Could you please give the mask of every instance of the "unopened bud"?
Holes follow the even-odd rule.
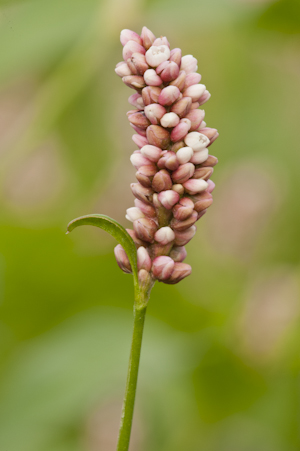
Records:
[[[160,86],[163,82],[161,78],[156,72],[154,69],[148,69],[144,74],[144,79],[147,85],[152,86]]]
[[[190,86],[186,89],[185,89],[183,93],[183,97],[190,97],[194,103],[195,102],[199,100],[199,99],[203,94],[205,92],[206,86],[202,84],[196,84],[191,86]]]
[[[209,144],[209,140],[204,134],[197,132],[192,132],[188,133],[184,140],[187,146],[191,147],[195,152],[199,151],[203,149]]]
[[[210,192],[205,191],[201,193],[194,196],[193,199],[194,203],[194,207],[195,211],[199,213],[208,208],[213,202],[213,198]]]
[[[199,131],[201,134],[201,131],[204,127],[205,129],[207,125],[205,121],[203,120],[196,131]],[[212,143],[210,141],[210,144],[208,146]]]
[[[140,53],[133,53],[131,57],[127,60],[127,63],[129,68],[132,72],[133,74],[144,75],[145,72],[149,67],[146,61],[145,55]]]
[[[132,73],[130,69],[126,63],[127,62],[120,62],[122,63],[118,63],[115,69],[116,74],[121,77],[123,77],[127,76],[132,75]]]
[[[177,78],[174,80],[170,82],[170,85],[178,87],[179,90],[182,91],[184,89],[186,77],[186,73],[184,71],[180,71]]]
[[[151,161],[153,162],[157,162],[159,159],[162,153],[162,150],[158,147],[151,145],[147,145],[140,149],[141,154],[143,155]]]
[[[162,90],[159,96],[158,101],[161,105],[165,105],[169,106],[173,104],[178,98],[180,96],[180,92],[178,88],[175,86],[168,86]]]
[[[134,134],[132,137],[133,142],[140,148],[148,144],[148,142],[147,138],[142,136],[138,134]]]
[[[198,169],[197,167],[193,176],[194,179],[199,179],[208,180],[211,176],[213,172],[214,171],[212,167],[199,167]]]
[[[176,63],[180,68],[181,62],[181,55],[182,57],[181,49],[179,48],[174,48],[176,49],[172,49],[170,53],[170,57],[169,60]]]
[[[170,225],[174,230],[175,231],[183,231],[187,229],[192,226],[196,222],[198,218],[198,214],[196,211],[192,211],[192,213],[189,217],[184,220],[179,220],[175,218],[173,218]]]
[[[167,151],[160,159],[157,164],[160,169],[166,168],[173,171],[177,169],[179,165],[175,152],[171,151]]]
[[[217,132],[217,129],[206,127],[201,130],[201,134],[205,135],[209,140],[211,140]]]
[[[149,143],[152,145],[159,147],[163,149],[167,147],[170,141],[170,136],[168,131],[162,127],[161,127],[157,125],[152,125],[147,128],[146,133],[147,138]]]
[[[159,280],[163,281],[170,278],[174,268],[175,264],[173,260],[170,257],[166,256],[159,256],[154,259],[152,266],[152,270],[153,276]]]
[[[180,165],[182,165],[189,162],[192,157],[194,153],[192,148],[188,147],[182,147],[176,152],[177,159]]]
[[[180,246],[184,246],[192,239],[196,232],[196,227],[197,226],[193,225],[191,227],[187,229],[182,232],[176,231],[175,234],[175,245]]]
[[[171,112],[170,113],[166,113],[161,119],[161,125],[166,128],[169,128],[174,127],[178,124],[179,124],[180,119],[179,118],[175,113]]]
[[[133,226],[136,233],[138,237],[139,238],[144,241],[152,243],[154,238],[155,233],[157,230],[157,226],[154,220],[145,217],[143,218],[137,219],[137,220],[133,222]]]
[[[136,198],[146,203],[151,204],[152,202],[153,189],[144,187],[139,183],[133,183],[130,185],[133,194]]]
[[[169,190],[172,188],[172,181],[168,171],[164,169],[162,169],[154,175],[152,183],[152,187],[154,191],[159,192]]]
[[[208,184],[206,181],[199,179],[191,179],[182,184],[187,192],[192,195],[203,191],[208,188]]]
[[[145,54],[145,48],[140,44],[135,41],[131,40],[129,40],[125,45],[123,48],[123,58],[126,62],[134,53],[138,53]]]
[[[172,190],[176,191],[179,195],[180,196],[182,196],[184,193],[184,189],[183,185],[179,184],[175,184],[172,186]]]
[[[185,118],[182,118],[179,123],[172,131],[170,137],[172,142],[173,141],[174,142],[182,140],[187,134],[191,127],[191,122],[189,119]]]
[[[136,207],[131,207],[126,210],[126,219],[132,222],[136,220],[137,219],[144,217],[144,215],[140,209]]]
[[[167,191],[163,191],[158,194],[158,199],[163,206],[168,210],[171,210],[175,204],[179,201],[180,197],[178,193],[176,191],[172,190],[165,190]]]
[[[205,115],[205,111],[204,110],[192,109],[185,117],[191,121],[191,126],[190,131],[194,131],[197,130],[203,120]]]
[[[173,182],[182,184],[188,180],[192,177],[195,171],[195,166],[191,163],[190,162],[179,166],[171,175]]]
[[[126,273],[132,273],[132,271],[130,263],[127,255],[125,251],[121,245],[119,244],[114,248],[114,252],[117,263],[120,268]]]
[[[143,112],[135,112],[128,117],[128,120],[134,125],[142,129],[146,129],[150,124],[150,122]]]
[[[141,89],[146,86],[145,82],[143,77],[138,75],[130,75],[122,78],[122,81],[129,87],[133,89]]]
[[[158,125],[160,122],[161,118],[165,115],[167,111],[162,105],[155,103],[154,104],[150,104],[145,107],[144,111],[146,116],[150,121],[153,125]]]
[[[199,102],[193,102],[191,108],[191,110],[196,109],[198,109],[200,105]]]
[[[209,193],[213,192],[213,191],[215,188],[215,183],[211,180],[209,180],[207,181],[208,185],[207,190]]]
[[[175,262],[181,262],[186,258],[187,254],[187,252],[184,246],[174,246],[171,251],[169,255],[174,261]]]
[[[179,73],[179,69],[178,65],[174,62],[167,61],[158,66],[156,70],[157,74],[159,74],[163,82],[169,82],[176,79],[178,77]]]
[[[213,167],[218,163],[218,159],[215,156],[209,155],[206,161],[201,164],[201,167]]]
[[[144,269],[145,270],[149,272],[151,270],[152,262],[148,252],[146,248],[142,246],[137,250],[137,262],[138,270]]]
[[[186,78],[184,88],[186,89],[191,86],[199,83],[201,79],[201,75],[198,73],[193,72],[186,75]]]
[[[183,263],[175,263],[175,265],[172,273],[169,279],[165,280],[164,283],[169,284],[175,284],[179,282],[191,274],[192,270],[191,266],[187,264]]]
[[[179,221],[183,221],[185,220],[192,215],[194,208],[194,204],[192,200],[186,197],[183,197],[183,198],[179,200],[178,204],[175,205],[172,210],[174,218],[178,220]]]
[[[138,170],[136,174],[136,177],[140,184],[146,187],[151,187],[153,177],[157,171],[157,169],[155,165],[153,163],[153,167],[152,165],[141,166]]]
[[[148,50],[153,44],[156,38],[152,31],[147,28],[148,27],[143,27],[141,34],[142,43],[145,48],[146,49]]]
[[[143,202],[138,199],[135,199],[134,202],[135,206],[139,208],[144,214],[146,216],[151,218],[156,216],[156,212],[155,208],[151,205]]]
[[[144,269],[141,269],[138,273],[139,284],[140,288],[142,291],[146,291],[148,290],[151,283],[151,277],[148,271]]]
[[[149,159],[142,155],[140,151],[136,151],[131,155],[130,160],[133,166],[137,169],[138,169],[142,166],[152,165],[152,163]]]
[[[131,30],[127,29],[123,29],[121,32],[120,37],[121,44],[124,46],[130,41],[134,41],[138,43],[139,45],[143,45],[143,42],[141,37],[135,32]]]
[[[199,105],[201,105],[205,103],[210,99],[211,95],[209,92],[209,91],[206,90],[199,100],[198,99]]]
[[[207,147],[208,147],[218,138],[219,134],[217,131],[214,136],[211,138],[210,142]]]
[[[129,125],[133,128],[135,132],[144,137],[146,137],[146,129],[143,129],[134,125],[135,124],[130,123]]]
[[[171,112],[173,112],[177,114],[180,118],[183,117],[184,117],[187,115],[191,108],[192,102],[191,98],[187,97],[184,97],[173,104],[171,108]]]
[[[171,242],[175,239],[175,234],[173,230],[168,226],[164,227],[162,227],[155,233],[154,240],[163,245],[165,245]]]
[[[139,239],[135,231],[131,229],[126,229],[126,230],[133,240],[136,246],[136,248],[140,248],[138,247],[143,246],[145,247],[149,245],[150,244],[146,242]]]
[[[156,67],[164,61],[168,60],[170,56],[170,50],[168,46],[166,45],[155,46],[153,45],[147,50],[146,55],[146,60],[150,67]]]
[[[209,149],[205,148],[200,151],[194,152],[194,154],[190,161],[194,164],[197,165],[201,164],[203,162],[207,159],[208,155],[208,150]]]
[[[191,55],[186,55],[181,58],[181,70],[183,70],[188,74],[192,72],[196,72],[198,68],[198,63],[196,58],[195,58]]]
[[[142,90],[142,96],[144,103],[144,105],[149,105],[154,103],[158,103],[158,99],[161,92],[161,88],[158,87],[148,86]]]
[[[166,37],[159,37],[161,38],[156,38],[154,42],[153,41],[153,46],[162,46],[162,45],[170,47],[170,45]]]
[[[132,105],[139,109],[144,109],[144,103],[141,94],[137,93],[134,94],[133,94],[128,98],[128,102]]]

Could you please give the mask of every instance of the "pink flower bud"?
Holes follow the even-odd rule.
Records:
[[[147,138],[149,143],[152,145],[159,147],[163,149],[167,147],[170,141],[170,136],[168,131],[161,127],[157,125],[152,125],[147,128],[146,133]]]
[[[114,248],[114,252],[117,263],[120,268],[126,273],[132,273],[132,271],[130,263],[127,255],[125,251],[121,245],[119,244]]]
[[[169,128],[174,127],[178,124],[180,120],[178,116],[175,113],[171,112],[170,113],[166,113],[161,119],[161,125],[166,128]]]
[[[200,167],[196,169],[195,172],[193,176],[193,178],[198,179],[208,180],[211,176],[214,170],[212,167]]]
[[[168,46],[166,45],[155,46],[153,45],[147,50],[146,55],[146,60],[150,67],[156,67],[164,61],[168,60],[170,56],[170,50]]]
[[[162,281],[170,278],[174,268],[175,264],[173,260],[170,257],[166,256],[159,256],[154,259],[152,266],[152,272],[154,277]]]
[[[175,184],[172,186],[172,190],[176,191],[179,195],[180,196],[182,196],[184,193],[184,189],[183,185],[179,184]]]
[[[213,202],[213,198],[210,192],[205,191],[201,193],[194,196],[193,199],[194,203],[194,207],[195,211],[199,213],[208,208]]]
[[[153,46],[162,46],[162,45],[170,47],[170,45],[166,37],[162,37],[155,39],[155,41],[153,42]]]
[[[201,134],[205,135],[210,141],[215,135],[217,133],[217,129],[211,128],[206,127],[201,130]]]
[[[145,52],[146,52],[144,47],[135,41],[131,40],[129,40],[125,45],[123,48],[123,58],[126,62],[134,53],[138,53],[145,54]]]
[[[201,131],[204,127],[205,129],[207,125],[205,121],[203,120],[200,124],[197,130],[195,131],[199,131],[201,134]],[[209,146],[211,143],[210,141],[210,143]]]
[[[159,192],[169,190],[172,188],[172,181],[170,176],[167,170],[163,169],[162,169],[154,175],[152,183],[152,187],[154,191]]]
[[[132,222],[136,220],[137,219],[144,217],[144,215],[140,209],[136,207],[131,207],[126,210],[126,219]]]
[[[209,155],[206,161],[201,164],[201,167],[213,167],[218,163],[218,159],[215,156]]]
[[[191,55],[186,55],[181,58],[181,70],[183,70],[188,74],[192,72],[196,72],[198,68],[197,63],[198,65],[197,59],[195,58]]]
[[[135,32],[131,30],[127,29],[123,29],[121,32],[120,37],[121,44],[124,46],[130,41],[134,41],[138,43],[139,45],[143,45],[143,42],[140,36]]]
[[[141,35],[142,41],[142,43],[146,50],[148,50],[153,44],[156,38],[154,34],[146,27],[143,27]]]
[[[184,246],[192,239],[196,232],[196,227],[197,226],[193,225],[191,227],[187,229],[182,232],[176,231],[175,234],[175,245],[178,246]]]
[[[211,180],[209,180],[207,181],[208,185],[207,191],[210,193],[213,192],[214,188],[215,190],[215,183]]]
[[[208,147],[218,138],[219,134],[217,131],[214,136],[210,139],[210,142],[207,147]]]
[[[182,184],[188,180],[192,177],[195,171],[195,166],[191,163],[190,162],[179,166],[171,175],[173,182]]]
[[[187,134],[191,127],[191,122],[189,119],[185,118],[182,118],[179,123],[172,131],[170,137],[173,142],[179,141],[183,139]]]
[[[136,174],[136,177],[140,184],[146,187],[151,187],[153,178],[157,170],[156,166],[153,164],[154,165],[149,165],[141,166],[138,170]]]
[[[203,149],[209,144],[209,140],[204,134],[197,132],[190,132],[185,138],[184,140],[187,146],[191,147],[195,152],[199,151]]]
[[[142,89],[144,86],[145,88],[145,82],[143,77],[138,75],[130,75],[122,78],[122,81],[129,87],[133,89]]]
[[[146,129],[143,129],[134,125],[135,124],[130,123],[130,125],[134,130],[135,132],[144,137],[146,137]]]
[[[166,105],[170,106],[171,105],[177,100],[180,95],[180,93],[179,89],[175,86],[168,86],[162,90],[159,96],[158,101],[161,105]]]
[[[138,134],[134,134],[132,137],[133,142],[140,148],[148,144],[146,137],[144,137]]]
[[[145,247],[149,245],[150,244],[146,242],[139,239],[135,231],[131,229],[126,229],[126,230],[133,240],[137,248],[141,247],[139,246],[143,246]]]
[[[165,208],[169,210],[179,201],[180,197],[178,193],[176,191],[172,190],[165,190],[167,191],[163,191],[158,194],[158,198],[160,202]]]
[[[191,109],[192,101],[190,98],[186,97],[179,100],[175,103],[172,106],[170,111],[176,113],[180,118],[186,116],[190,110]]]
[[[133,53],[131,57],[127,60],[127,64],[129,68],[133,74],[144,75],[145,72],[149,67],[146,61],[145,55],[144,55],[140,53]]]
[[[179,220],[175,218],[172,219],[171,224],[170,224],[174,231],[183,231],[187,229],[193,225],[198,219],[198,214],[196,211],[192,211],[192,213],[189,217],[184,220]]]
[[[192,148],[188,147],[183,147],[179,149],[176,154],[179,164],[182,165],[189,162],[192,157],[194,153]]]
[[[192,270],[191,266],[187,264],[183,263],[175,263],[174,269],[169,279],[165,280],[164,279],[164,283],[171,284],[175,284],[179,282],[191,274]]]
[[[144,103],[141,94],[137,93],[134,94],[133,94],[128,98],[128,102],[132,105],[139,109],[144,109]]]
[[[174,246],[171,251],[169,255],[174,261],[175,262],[181,262],[186,258],[187,254],[187,252],[184,246]]]
[[[193,72],[186,75],[185,86],[184,84],[184,89],[186,89],[191,86],[199,83],[201,79],[201,75],[198,73]]]
[[[200,105],[199,102],[193,102],[191,108],[191,110],[196,109],[198,109]]]
[[[199,105],[201,105],[205,103],[210,99],[211,95],[209,92],[209,91],[206,90],[199,100],[198,99]]]
[[[148,159],[153,162],[157,162],[159,159],[162,153],[162,150],[158,147],[151,145],[147,145],[140,149],[141,154]]]
[[[181,64],[181,55],[182,57],[181,49],[179,48],[175,48],[170,51],[170,56],[169,60],[176,63],[178,66],[179,68]]]
[[[158,227],[157,226],[154,220],[145,217],[136,220],[133,222],[133,226],[136,233],[138,237],[139,238],[144,241],[152,243],[154,238],[155,232],[156,232]]]
[[[174,218],[178,220],[179,221],[183,221],[190,217],[192,215],[194,208],[194,204],[192,200],[186,197],[183,197],[183,198],[179,200],[178,204],[175,205],[172,210]]]
[[[189,130],[193,131],[197,130],[203,120],[205,115],[205,111],[204,110],[192,109],[185,117],[191,121],[191,129]]]
[[[142,90],[142,97],[145,105],[153,104],[154,103],[158,103],[158,99],[161,91],[161,88],[158,87],[148,86]]]
[[[131,114],[128,118],[128,119],[130,122],[132,124],[140,128],[145,129],[150,125],[150,122],[143,112],[138,112]]]
[[[156,217],[156,212],[155,208],[151,205],[143,202],[138,199],[135,199],[134,202],[136,207],[137,207],[143,212],[145,216],[153,218]]]
[[[163,106],[156,103],[152,104],[150,104],[145,107],[144,111],[146,116],[150,121],[153,125],[157,125],[161,119],[166,113],[167,111]]]
[[[132,75],[132,73],[130,69],[126,63],[127,62],[121,62],[120,64],[119,62],[115,69],[116,74],[121,77],[123,77],[127,76]]]
[[[149,288],[151,281],[151,277],[148,271],[144,269],[141,269],[138,273],[139,284],[142,291],[149,289]]]
[[[209,184],[205,181],[201,179],[191,179],[182,184],[187,192],[192,195],[203,191],[207,189],[208,185]]]
[[[195,102],[199,100],[198,99],[202,96],[205,91],[206,88],[205,85],[201,84],[197,84],[190,86],[186,89],[185,89],[183,93],[183,97],[190,97],[194,103]]]
[[[151,270],[152,262],[148,252],[146,248],[142,246],[138,248],[137,253],[137,262],[138,270],[144,269],[145,270],[149,272]]]
[[[142,155],[140,151],[136,151],[131,155],[130,160],[133,166],[137,169],[138,169],[142,166],[152,165],[152,163],[149,159]]]
[[[182,91],[185,85],[186,75],[187,74],[183,71],[180,71],[178,77],[174,80],[170,82],[170,85],[178,87],[179,90]]]
[[[176,79],[178,77],[179,73],[179,69],[178,65],[174,62],[166,61],[158,66],[155,73],[159,74],[163,82],[169,82]]]
[[[175,153],[171,151],[168,151],[161,157],[157,164],[160,169],[166,168],[173,171],[177,169],[179,165],[177,158]]]
[[[194,154],[190,161],[194,164],[197,165],[202,163],[207,159],[208,155],[208,150],[209,149],[205,148],[201,150],[200,151],[194,152]]]
[[[139,183],[132,183],[130,186],[133,194],[136,198],[146,203],[150,204],[152,203],[152,199],[153,191],[152,189],[144,187]]]
[[[173,230],[168,226],[164,227],[162,227],[156,232],[154,237],[155,241],[156,241],[162,245],[165,245],[171,242],[175,239],[175,234]]]
[[[156,74],[155,70],[153,69],[148,69],[144,74],[144,79],[147,85],[154,86],[160,86],[163,82],[160,76]]]

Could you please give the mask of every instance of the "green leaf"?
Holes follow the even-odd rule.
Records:
[[[131,237],[125,229],[118,222],[111,218],[105,215],[97,214],[92,214],[77,218],[73,220],[68,224],[67,229],[67,233],[82,225],[90,225],[98,227],[106,231],[117,240],[119,244],[121,244],[125,251],[129,259],[133,273],[135,290],[138,290],[139,285],[138,282],[137,257],[136,247],[134,242]]]

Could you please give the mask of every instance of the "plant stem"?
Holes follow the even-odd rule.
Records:
[[[127,379],[122,411],[121,421],[118,440],[117,451],[128,451],[133,417],[135,399],[141,349],[142,340],[147,304],[147,296],[146,291],[140,290],[137,294],[134,310],[134,323],[132,340]]]

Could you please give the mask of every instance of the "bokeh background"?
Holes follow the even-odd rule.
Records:
[[[300,2],[296,0],[79,0],[24,1],[3,1],[0,10],[0,329],[0,448],[4,451],[114,451],[127,368],[132,325],[132,278],[119,270],[113,257],[114,240],[97,229],[81,228],[66,237],[66,225],[73,217],[96,212],[110,215],[128,227],[124,212],[134,201],[128,184],[133,181],[135,171],[128,159],[134,148],[126,115],[129,90],[114,73],[115,64],[121,60],[120,30],[127,27],[139,32],[144,24],[158,36],[166,35],[173,47],[181,47],[184,54],[193,54],[199,61],[199,71],[213,98],[205,105],[207,126],[218,128],[220,136],[212,148],[219,161],[213,179],[217,186],[209,213],[200,221],[196,237],[189,243],[187,262],[193,266],[192,276],[175,286],[157,284],[153,290],[146,323],[131,451],[295,451],[300,449],[300,307],[299,303],[300,247],[299,173],[300,65]]]

